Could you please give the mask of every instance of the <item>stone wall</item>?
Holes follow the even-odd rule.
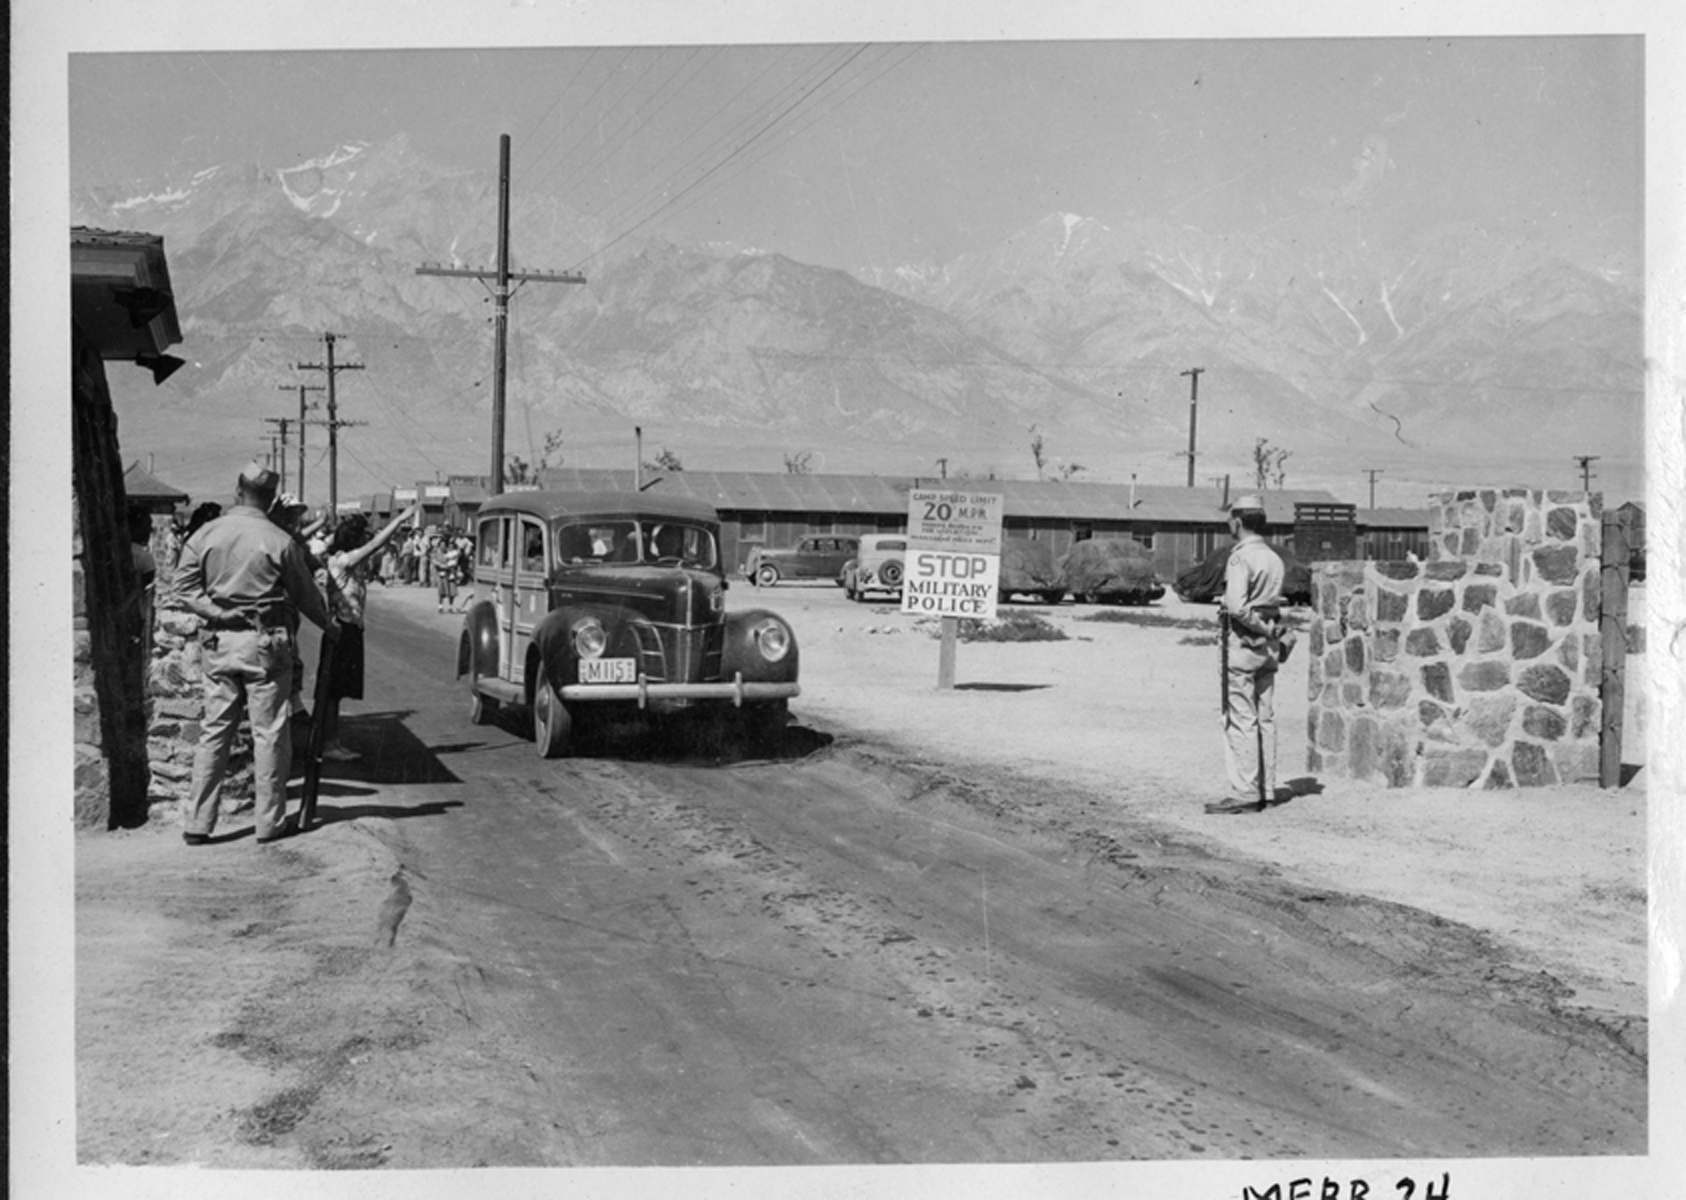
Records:
[[[190,794],[193,761],[203,710],[203,689],[198,617],[171,604],[171,565],[167,559],[159,561],[158,605],[152,632],[152,652],[147,674],[148,756],[150,767],[149,797],[153,805],[168,804],[179,810]],[[254,797],[249,726],[243,722],[232,752],[218,808],[225,814],[250,808]]]
[[[1600,717],[1600,497],[1578,493],[1479,489],[1439,495],[1432,506],[1429,562],[1329,562],[1314,567],[1314,615],[1309,632],[1308,767],[1313,771],[1396,786],[1475,786],[1501,788],[1598,781]]]

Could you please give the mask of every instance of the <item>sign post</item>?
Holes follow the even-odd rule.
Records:
[[[934,615],[942,617],[938,689],[953,688],[958,622],[959,618],[994,619],[997,606],[1003,500],[1001,494],[947,489],[915,489],[909,490],[908,555],[904,577],[902,611],[918,615]]]

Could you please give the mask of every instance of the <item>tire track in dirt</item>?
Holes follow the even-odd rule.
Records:
[[[611,1080],[600,1065],[554,1085],[578,1104],[609,1091],[623,1111],[595,1128],[597,1161],[890,1161],[1407,1153],[1609,1152],[1643,1138],[1643,1066],[1604,1036],[1552,1011],[1549,986],[1507,975],[1471,932],[1399,907],[1333,903],[1159,837],[1129,840],[1048,818],[1056,803],[1018,804],[1019,781],[961,780],[848,751],[795,763],[718,767],[588,760],[514,782],[524,849],[499,863],[535,900],[515,937],[535,977],[567,974],[581,949],[603,964],[589,988],[556,983],[540,1009],[620,1002],[642,1011],[617,1033],[663,1046],[624,1046],[634,1065]],[[723,1136],[740,1138],[736,1151],[678,1136],[671,1151],[646,1132],[653,1116],[684,1123],[671,1104],[639,1094],[639,1072],[713,1071],[712,1090],[754,1099]],[[585,937],[545,965],[557,924]],[[554,891],[526,872],[570,876]],[[928,1115],[937,1106],[963,1114],[945,1123]]]

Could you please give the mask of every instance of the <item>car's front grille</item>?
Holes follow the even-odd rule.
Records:
[[[721,674],[724,638],[724,625],[686,626],[663,625],[640,621],[632,626],[638,642],[640,672],[651,682],[687,683],[718,680]]]

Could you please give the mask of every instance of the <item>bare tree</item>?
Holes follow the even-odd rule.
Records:
[[[1038,480],[1043,479],[1046,462],[1044,450],[1044,439],[1037,426],[1033,424],[1028,430],[1031,435],[1030,448],[1036,468],[1036,476]]]
[[[813,451],[805,450],[790,454],[785,454],[784,461],[786,473],[798,475],[810,474],[812,470]]]
[[[1271,487],[1282,488],[1285,481],[1285,461],[1292,454],[1288,449],[1272,447],[1266,438],[1258,437],[1254,448],[1255,484],[1261,491]]]
[[[669,473],[682,472],[684,468],[680,458],[668,448],[664,447],[653,461],[646,461],[642,464],[647,471],[664,471]]]
[[[1076,474],[1089,470],[1085,465],[1078,463],[1067,463],[1060,466],[1058,470],[1058,476],[1061,481],[1070,481]]]
[[[560,451],[564,441],[562,433],[554,430],[543,436],[544,449],[535,462],[531,463],[515,454],[507,455],[505,465],[505,483],[520,485],[535,485],[539,483],[541,473],[548,468],[561,466],[564,461]]]

